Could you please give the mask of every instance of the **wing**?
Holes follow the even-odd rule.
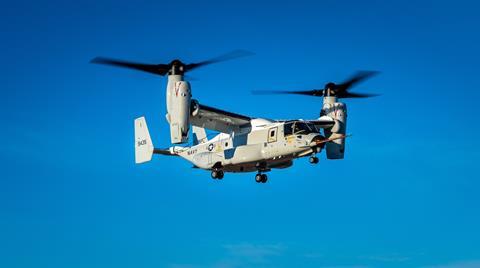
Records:
[[[191,124],[195,126],[217,131],[225,133],[237,132],[245,128],[251,127],[251,122],[252,118],[242,115],[199,104],[197,108],[190,118]]]

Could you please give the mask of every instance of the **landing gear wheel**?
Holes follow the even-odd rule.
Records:
[[[316,164],[320,161],[319,160],[317,157],[313,156],[312,155],[309,159],[309,162],[312,164]]]
[[[262,174],[261,176],[262,180],[261,181],[262,183],[266,183],[268,179],[266,174]]]
[[[259,173],[257,175],[256,173],[255,180],[257,183],[261,183],[263,180],[263,175]]]
[[[211,175],[212,178],[215,179],[219,179],[219,180],[223,179],[224,175],[224,172],[221,170],[212,170]]]

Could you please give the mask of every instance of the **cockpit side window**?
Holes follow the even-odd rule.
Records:
[[[307,134],[312,132],[312,130],[310,128],[306,123],[302,122],[295,122],[294,127],[294,134]]]
[[[312,133],[319,132],[315,125],[310,123],[306,123],[301,121],[294,121],[296,122],[292,122],[284,124],[284,136],[301,134],[308,134]]]
[[[313,131],[311,132],[316,132],[316,133],[320,132],[318,128],[313,124],[312,123],[308,123],[309,128]]]
[[[293,133],[293,123],[288,123],[284,124],[284,136],[292,135]]]

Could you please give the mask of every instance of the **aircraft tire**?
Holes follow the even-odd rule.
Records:
[[[255,180],[257,183],[261,183],[263,179],[263,178],[262,174],[258,173],[257,175],[256,173]]]

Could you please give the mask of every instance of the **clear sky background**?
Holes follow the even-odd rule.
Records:
[[[0,10],[0,115],[2,147],[0,157],[0,267],[164,267],[168,268],[305,267],[480,267],[480,193],[478,124],[480,92],[478,64],[480,58],[479,5],[473,1],[291,1],[287,4],[256,1],[220,2],[192,1],[3,1]],[[167,62],[177,57],[187,62],[200,61],[238,48],[256,52],[254,56],[207,67],[191,72],[194,98],[205,104],[251,116],[274,118],[317,118],[322,99],[299,96],[251,96],[250,89],[317,89],[330,81],[340,82],[357,70],[378,70],[382,73],[354,89],[359,92],[381,93],[382,97],[346,101],[349,108],[348,132],[354,134],[347,142],[346,158],[342,161],[327,161],[323,155],[318,166],[311,166],[306,158],[297,160],[291,169],[271,171],[267,185],[254,183],[254,173],[227,174],[221,182],[212,180],[208,171],[193,169],[189,163],[179,158],[156,157],[148,164],[134,166],[133,119],[144,114],[147,118],[154,143],[158,147],[169,147],[169,132],[165,117],[165,78],[137,72],[89,64],[94,56],[107,56],[154,63]]]

